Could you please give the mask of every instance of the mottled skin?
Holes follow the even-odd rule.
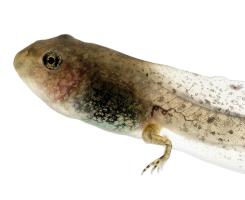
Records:
[[[163,127],[171,130],[182,136],[191,140],[202,142],[206,144],[219,146],[226,149],[233,148],[242,151],[245,144],[245,118],[202,106],[200,102],[191,101],[183,95],[179,95],[175,88],[170,88],[171,83],[166,81],[165,74],[160,72],[163,65],[159,65],[133,58],[113,50],[94,44],[82,42],[68,35],[63,35],[51,39],[38,41],[27,47],[16,55],[14,63],[17,72],[33,91],[49,105],[57,111],[71,117],[83,120],[110,131],[116,132],[127,135],[141,137],[147,142],[166,146],[164,155],[147,166],[144,171],[149,168],[160,168],[170,155],[172,144],[168,137],[160,135],[160,129]],[[45,59],[51,54],[57,57],[49,61]]]

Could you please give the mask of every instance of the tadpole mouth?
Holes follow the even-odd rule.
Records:
[[[28,49],[26,48],[17,53],[14,59],[14,66],[17,72],[18,72],[18,71],[23,65],[25,60],[26,60],[29,53]]]

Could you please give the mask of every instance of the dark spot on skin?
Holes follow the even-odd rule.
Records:
[[[146,73],[146,77],[148,77],[148,73]]]
[[[207,123],[211,123],[214,122],[215,118],[216,117],[210,117],[207,119]]]
[[[162,96],[161,96],[158,101],[161,102],[163,102],[164,101],[164,97]]]
[[[180,88],[182,85],[183,84],[177,84],[177,88]]]
[[[174,90],[173,88],[172,91],[175,95],[176,91],[175,88]]]
[[[218,138],[219,143],[220,142],[223,142],[223,139],[222,138]]]
[[[243,88],[243,86],[241,85],[236,85],[232,84],[231,83],[230,88],[234,90],[239,90]]]
[[[163,109],[162,111],[161,111],[163,115],[166,115],[168,111]]]
[[[216,131],[214,131],[209,132],[213,135],[217,134],[214,132]]]
[[[211,104],[209,100],[205,99],[205,104],[206,102],[209,106]]]
[[[170,117],[172,114],[168,112],[170,111],[168,110],[166,110],[156,105],[152,107],[151,116],[153,116],[155,111],[159,111],[160,110],[163,115],[169,114]]]
[[[233,130],[229,130],[228,132],[229,134],[233,134]]]
[[[196,128],[201,129],[202,128],[201,125],[197,125],[199,126]]]
[[[183,104],[182,103],[181,108],[185,108],[186,106],[187,105]]]
[[[161,108],[159,106],[155,105],[152,107],[151,116],[153,116],[154,112],[160,110]]]
[[[168,113],[169,116],[172,117],[173,117],[173,114],[172,113]]]

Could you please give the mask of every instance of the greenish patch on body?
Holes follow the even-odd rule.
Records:
[[[74,105],[76,110],[82,113],[86,113],[87,117],[87,121],[91,123],[106,129],[122,132],[131,131],[139,128],[143,114],[144,110],[143,105],[135,96],[131,89],[122,86],[117,83],[110,81],[102,80],[97,78],[91,82],[85,90],[84,94],[80,96],[75,97]]]

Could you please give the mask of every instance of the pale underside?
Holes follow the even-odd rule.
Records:
[[[233,115],[238,116],[245,116],[245,82],[241,81],[230,80],[226,78],[222,77],[210,77],[204,76],[167,66],[161,66],[157,65],[158,70],[163,76],[164,86],[166,89],[175,90],[177,95],[181,97],[186,100],[202,106],[212,110],[216,110],[224,113]]]
[[[174,132],[163,128],[161,132],[161,135],[166,136],[171,140],[174,149],[187,153],[200,159],[220,166],[226,168],[237,171],[241,173],[245,173],[245,152],[243,147],[239,146],[233,146],[230,148],[222,148],[222,146],[217,144],[215,145],[201,141],[191,138],[186,137],[183,135]],[[143,137],[141,136],[142,132],[141,131],[137,131],[130,134],[130,135],[139,138]]]
[[[244,150],[240,147],[227,148],[221,148],[220,146],[216,145],[212,145],[207,143],[203,143],[202,141],[193,140],[172,132],[165,129],[164,129],[162,133],[164,135],[168,137],[172,142],[175,149],[183,151],[196,157],[220,166],[234,170],[243,173],[245,173],[245,154]]]

